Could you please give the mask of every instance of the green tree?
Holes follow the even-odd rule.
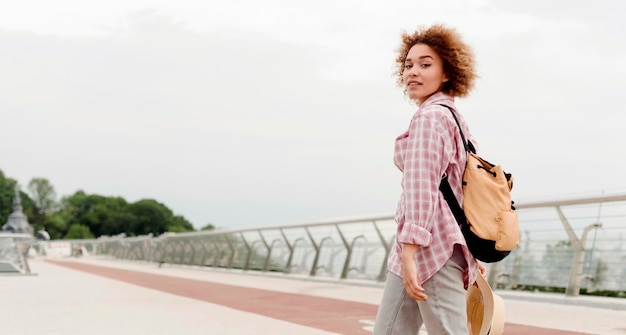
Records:
[[[17,182],[13,179],[5,177],[4,173],[0,170],[0,227],[6,223],[8,217],[12,211],[12,206],[15,190],[15,186]]]
[[[80,236],[110,236],[125,233],[129,236],[143,235],[151,233],[157,235],[167,232],[185,232],[194,230],[193,225],[182,216],[176,215],[166,206],[152,199],[145,199],[129,204],[123,197],[108,197],[95,194],[88,194],[80,190],[71,195],[62,197],[61,201],[56,202],[56,193],[48,180],[44,178],[33,178],[29,184],[29,190],[34,199],[31,199],[27,193],[19,192],[24,212],[27,216],[30,223],[35,227],[35,231],[46,229],[52,239],[71,238],[84,238]],[[8,216],[11,212],[15,189],[16,181],[6,177],[0,170],[0,225],[6,222]]]
[[[209,223],[207,224],[200,229],[203,231],[210,230],[214,230],[215,228],[215,226],[211,223]]]
[[[123,211],[115,212],[111,215],[106,218],[101,224],[99,236],[110,236],[117,235],[121,233],[126,233],[130,235],[129,232],[136,227],[137,223],[136,224],[137,219],[136,216],[124,209]]]
[[[44,178],[32,178],[28,185],[28,190],[30,191],[30,195],[36,206],[37,212],[43,215],[50,212],[54,211],[57,207],[56,190],[55,192],[54,188],[48,180]]]
[[[68,222],[72,221],[72,217],[65,211],[62,210],[57,212],[47,215],[46,222],[47,222],[46,229],[51,239],[61,239],[65,236],[68,231],[69,227],[69,223]]]
[[[168,228],[168,232],[179,233],[183,232],[187,232],[188,230],[187,231],[184,227],[178,226],[171,226]]]
[[[47,225],[47,215],[57,209],[58,205],[56,192],[50,182],[44,178],[32,178],[28,185],[28,189],[34,205],[34,209],[32,215],[33,218],[31,223],[39,230],[48,230]]]
[[[143,199],[129,205],[128,212],[134,215],[136,219],[134,227],[129,231],[137,235],[145,235],[151,233],[154,235],[159,235],[165,232],[175,232],[194,231],[193,225],[182,216],[175,216],[171,210],[163,204],[151,199]]]
[[[128,213],[127,209],[128,205],[125,199],[118,197],[108,197],[97,195],[90,195],[81,190],[74,193],[73,195],[63,198],[61,211],[67,219],[66,221],[68,225],[78,223],[87,226],[95,236],[106,236],[115,235],[124,232],[129,233],[133,229],[131,226],[135,220],[134,216]]]
[[[95,237],[94,236],[87,226],[79,224],[72,224],[64,238],[67,239],[92,239]]]
[[[168,231],[173,232],[184,232],[193,231],[195,230],[192,224],[182,216],[174,216],[171,218],[171,222],[168,227]]]
[[[131,204],[128,207],[128,211],[136,217],[135,227],[131,227],[130,232],[139,235],[145,235],[152,233],[155,235],[159,235],[167,231],[170,222],[170,218],[172,215],[171,211],[163,205],[152,199],[144,199]]]

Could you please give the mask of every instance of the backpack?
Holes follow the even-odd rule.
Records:
[[[442,105],[450,110],[457,124],[468,157],[463,177],[463,207],[460,206],[449,184],[447,175],[443,176],[439,188],[448,204],[465,238],[469,250],[475,258],[486,263],[497,262],[505,258],[519,243],[518,214],[510,195],[513,184],[513,178],[511,174],[504,172],[501,166],[492,164],[478,156],[472,143],[465,139],[458,120],[454,112],[450,107]]]

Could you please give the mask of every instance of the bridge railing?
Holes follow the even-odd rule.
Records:
[[[383,281],[386,277],[386,260],[396,235],[396,225],[392,215],[384,215],[325,221],[296,225],[181,233],[166,233],[158,237],[149,236],[127,237],[123,236],[103,237],[93,240],[64,241],[73,244],[72,248],[94,254],[106,254],[123,260],[175,264],[251,271],[278,272],[290,275]],[[626,195],[533,203],[518,205],[520,219],[521,245],[501,262],[488,264],[491,285],[508,288],[549,287],[566,288],[566,295],[577,295],[580,290],[626,292],[626,286],[626,216]]]
[[[251,228],[235,230],[221,230],[185,233],[167,233],[157,237],[146,236],[132,237],[104,237],[94,240],[71,241],[75,244],[81,244],[88,252],[96,254],[107,254],[122,259],[151,262],[206,266],[220,268],[280,272],[288,274],[302,274],[314,276],[336,277],[340,279],[353,278],[376,280],[384,280],[386,274],[385,261],[395,236],[395,224],[392,216],[372,216],[307,224],[273,227]]]
[[[33,240],[32,236],[28,234],[10,233],[4,233],[0,232],[0,274],[31,274],[31,270],[28,261],[27,254]]]

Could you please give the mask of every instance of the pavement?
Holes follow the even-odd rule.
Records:
[[[34,275],[0,277],[0,335],[46,335],[75,334],[79,335],[172,334],[253,335],[297,334],[302,335],[370,334],[383,289],[383,284],[364,281],[302,277],[275,273],[248,272],[187,266],[158,265],[151,263],[122,261],[104,257],[89,256],[78,258],[32,258],[29,262]],[[626,299],[579,296],[571,299],[559,294],[508,291],[495,291],[504,299],[506,311],[505,335],[531,334],[536,335],[626,335]],[[427,334],[421,329],[420,335]]]

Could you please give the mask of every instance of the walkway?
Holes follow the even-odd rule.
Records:
[[[7,276],[1,278],[0,328],[3,334],[28,335],[84,334],[88,335],[163,334],[264,335],[289,334],[309,335],[352,334],[370,334],[382,290],[382,284],[352,282],[350,286],[333,280],[288,279],[279,274],[262,276],[249,273],[187,267],[159,267],[153,264],[124,262],[101,258],[34,259],[30,261],[34,276]],[[559,295],[542,295],[520,292],[499,292],[504,297],[507,310],[506,335],[530,334],[577,335],[585,334],[626,335],[626,299],[594,298],[583,297],[568,300]]]

